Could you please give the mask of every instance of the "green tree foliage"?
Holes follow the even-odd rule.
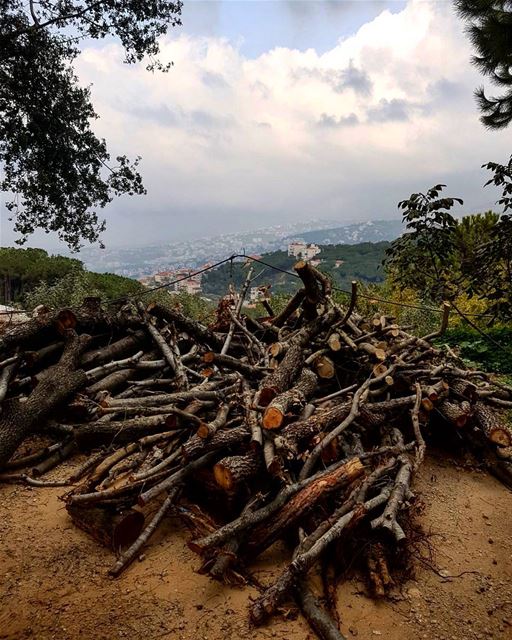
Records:
[[[197,294],[191,294],[184,291],[176,292],[170,292],[164,289],[161,289],[143,296],[144,305],[154,302],[173,309],[177,309],[186,316],[202,322],[204,324],[208,324],[215,319],[215,311],[216,305]]]
[[[39,249],[0,248],[0,274],[3,280],[0,298],[5,304],[16,300],[29,309],[43,303],[54,307],[79,304],[87,296],[98,296],[105,300],[137,294],[143,290],[142,284],[134,280],[113,274],[102,274],[85,271],[81,261],[61,256],[50,256],[46,251]]]
[[[469,298],[476,296],[486,302],[486,311],[495,320],[509,321],[512,317],[512,213],[512,158],[508,164],[487,163],[484,167],[494,173],[487,183],[502,189],[502,194],[497,203],[503,207],[502,215],[491,212],[456,219],[448,212],[456,202],[463,203],[459,198],[438,198],[444,185],[438,185],[424,194],[412,194],[410,198],[400,203],[399,207],[405,211],[403,220],[407,222],[407,233],[393,243],[387,253],[386,267],[391,280],[401,288],[409,288],[421,293],[425,299],[434,301],[453,300],[462,294]]]
[[[84,38],[98,39],[112,37],[119,39],[125,51],[125,62],[134,63],[148,56],[150,69],[167,69],[158,60],[158,37],[180,22],[181,2],[165,0],[37,0],[0,0],[0,161],[4,173],[0,189],[12,195],[7,205],[22,243],[38,228],[55,233],[73,249],[78,249],[82,240],[96,242],[106,223],[99,219],[97,210],[105,207],[117,195],[146,193],[137,169],[139,158],[132,162],[122,155],[112,161],[105,140],[97,138],[90,127],[96,116],[91,102],[89,89],[80,87],[72,65],[79,52],[78,44]]]
[[[509,352],[505,349],[498,349],[490,340],[486,339],[479,333],[465,326],[460,326],[449,330],[446,334],[436,342],[440,345],[447,344],[458,349],[461,357],[471,365],[484,370],[507,374],[512,373],[512,360]],[[512,345],[512,327],[501,326],[487,329],[485,334],[501,345]]]
[[[83,269],[81,261],[61,256],[50,256],[43,249],[34,249],[0,248],[0,275],[2,282],[0,293],[0,299],[5,303],[19,300],[26,292],[43,280],[51,285],[74,269]]]
[[[128,296],[132,296],[142,293],[143,289],[142,285],[136,281],[113,274],[100,274],[89,272],[80,267],[75,267],[65,275],[54,282],[42,281],[26,293],[23,299],[23,305],[29,311],[41,304],[53,308],[80,306],[85,297],[99,297],[103,302]]]
[[[400,238],[393,242],[387,252],[386,266],[393,280],[402,288],[408,287],[423,292],[427,299],[438,301],[449,299],[456,295],[460,276],[457,272],[457,263],[455,254],[457,221],[449,212],[456,203],[463,204],[461,198],[447,198],[439,197],[445,185],[436,185],[425,193],[413,193],[409,199],[400,202],[398,207],[403,210],[403,220],[406,224],[407,231]]]
[[[497,86],[503,91],[502,95],[490,97],[486,94],[483,87],[478,88],[475,93],[481,113],[481,120],[486,127],[493,129],[500,129],[506,127],[512,120],[512,0],[455,0],[458,13],[468,24],[467,31],[477,54],[472,59],[475,66]]]
[[[471,290],[490,301],[489,310],[496,318],[512,319],[512,212],[512,168],[512,155],[507,165],[490,162],[483,166],[494,174],[486,184],[491,184],[501,189],[503,193],[497,203],[503,207],[503,213],[485,241],[477,253],[470,276]]]

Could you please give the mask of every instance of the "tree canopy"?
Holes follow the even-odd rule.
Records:
[[[78,249],[82,240],[96,242],[105,225],[97,213],[116,196],[123,194],[144,194],[145,190],[137,168],[139,157],[131,161],[123,154],[112,160],[105,141],[95,135],[91,125],[97,117],[91,102],[90,89],[80,86],[72,64],[79,53],[79,42],[85,38],[101,39],[108,36],[117,38],[124,48],[126,64],[148,59],[148,70],[165,70],[169,67],[160,62],[158,39],[169,28],[180,24],[181,1],[157,0],[28,0],[0,0],[0,161],[4,171],[0,189],[10,194],[7,206],[22,244],[37,228],[54,232],[73,249]]]
[[[475,93],[481,113],[481,119],[484,125],[492,129],[502,129],[512,122],[512,0],[455,0],[455,4],[459,14],[468,24],[467,30],[476,52],[473,58],[473,62],[477,68],[504,92],[499,96],[488,96],[483,87],[478,88]]]
[[[494,174],[485,184],[497,186],[503,191],[498,203],[504,208],[501,214],[490,212],[465,217],[459,220],[450,213],[450,209],[457,203],[463,204],[459,198],[444,198],[439,197],[445,185],[437,185],[425,193],[412,194],[409,199],[402,201],[399,206],[404,212],[403,218],[407,225],[407,232],[396,240],[387,251],[386,267],[393,281],[402,288],[409,288],[422,292],[425,297],[433,301],[452,300],[462,294],[469,297],[476,296],[485,301],[488,313],[495,319],[510,320],[512,316],[512,213],[512,156],[507,164],[488,163],[483,166]]]

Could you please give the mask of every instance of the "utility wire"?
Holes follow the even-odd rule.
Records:
[[[255,262],[275,271],[280,272],[300,280],[299,275],[290,271],[286,270],[255,257],[244,254],[232,254],[232,255],[213,264],[166,283],[150,288],[138,293],[106,301],[105,305],[109,306],[117,303],[139,298],[159,290],[166,289],[179,283],[217,268],[229,262],[231,265],[231,270],[235,259],[239,258]],[[439,313],[444,311],[435,307],[416,305],[409,303],[396,301],[376,296],[358,293],[359,297],[377,302],[408,308]],[[451,304],[455,311],[471,326],[483,336],[504,352],[509,353],[502,345],[489,336],[470,320],[468,316],[477,317],[493,317],[488,314],[463,314],[452,302]],[[10,311],[0,312],[0,315],[11,315],[25,312],[16,310],[17,311]],[[339,287],[333,286],[333,290],[350,295],[351,292]],[[26,321],[17,325],[24,324]]]

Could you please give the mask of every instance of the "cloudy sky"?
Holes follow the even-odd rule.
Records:
[[[110,246],[162,242],[313,218],[332,219],[334,225],[348,221],[400,217],[395,204],[413,191],[424,190],[438,182],[448,183],[447,194],[465,198],[465,213],[492,207],[496,194],[482,187],[487,175],[480,167],[486,160],[505,161],[511,150],[511,131],[489,132],[480,125],[472,92],[483,80],[470,64],[471,50],[460,21],[453,13],[451,2],[402,1],[200,1],[184,0],[183,26],[161,39],[162,59],[175,62],[168,74],[146,72],[143,66],[124,66],[122,52],[114,42],[87,43],[76,67],[83,84],[91,84],[94,104],[100,117],[95,130],[108,140],[112,154],[142,155],[142,170],[149,195],[118,200],[104,212],[109,226],[103,240]],[[2,244],[13,240],[4,219]],[[34,243],[55,247],[46,236]]]

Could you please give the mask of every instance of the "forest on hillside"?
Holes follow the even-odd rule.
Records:
[[[383,283],[385,279],[384,269],[382,265],[390,243],[385,241],[376,243],[367,242],[353,245],[340,244],[336,245],[320,245],[321,253],[316,257],[321,261],[318,267],[322,272],[328,274],[337,287],[350,289],[351,280],[356,280],[366,283]],[[261,260],[274,268],[267,268],[262,264],[256,271],[261,274],[255,282],[258,286],[271,285],[273,293],[294,293],[301,283],[295,277],[278,270],[291,271],[298,258],[290,256],[284,251],[277,251],[262,255]],[[244,282],[246,270],[242,262],[232,265],[228,263],[205,274],[202,281],[204,294],[223,295],[231,284],[237,288]]]
[[[104,273],[96,273],[86,270],[82,262],[76,259],[57,255],[49,255],[44,249],[30,248],[2,248],[0,250],[0,303],[7,305],[18,304],[29,309],[41,304],[57,307],[62,305],[79,304],[85,296],[96,296],[105,300],[138,293],[142,290],[142,285],[134,280],[114,274]]]

